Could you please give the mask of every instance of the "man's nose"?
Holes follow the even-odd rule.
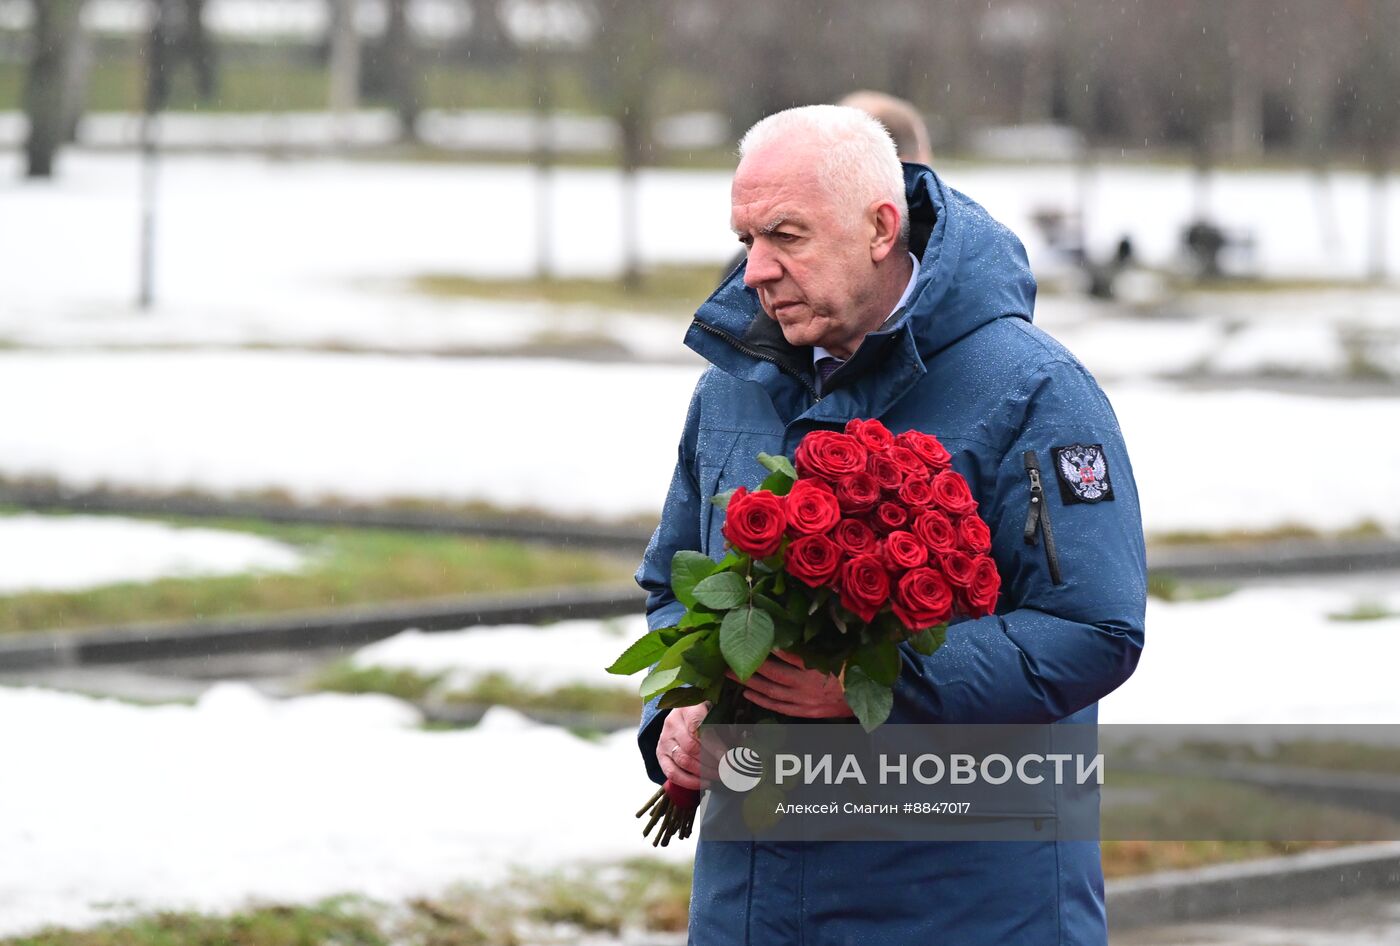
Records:
[[[781,269],[771,252],[756,241],[748,251],[744,282],[749,288],[756,288],[763,284],[777,280],[781,275]]]

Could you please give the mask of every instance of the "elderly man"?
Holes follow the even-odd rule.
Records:
[[[1100,389],[1071,353],[1031,325],[1035,286],[1020,241],[976,204],[920,165],[901,166],[882,126],[858,109],[813,105],[769,116],[746,134],[732,188],[732,224],[748,260],[697,312],[685,343],[712,363],[694,389],[661,522],[637,572],[653,628],[673,625],[684,611],[668,587],[670,558],[681,548],[722,556],[721,514],[708,498],[740,484],[753,489],[767,472],[753,459],[760,452],[791,455],[798,440],[811,430],[841,428],[851,417],[879,418],[893,431],[916,429],[939,436],[979,501],[1004,583],[997,614],[952,625],[943,648],[926,658],[905,644],[890,723],[1093,722],[1098,700],[1132,674],[1143,642],[1145,566],[1137,493],[1117,420]],[[705,841],[702,830],[696,857],[690,932],[693,944],[1076,944],[1107,942],[1098,845],[1092,842],[786,843]],[[749,700],[792,717],[833,718],[850,715],[835,678],[772,658],[745,685]],[[651,778],[699,787],[697,730],[705,705],[660,712],[653,703],[644,712],[638,740]]]

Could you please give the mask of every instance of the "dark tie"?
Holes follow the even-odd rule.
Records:
[[[818,359],[816,363],[816,367],[821,383],[820,387],[824,391],[827,382],[831,376],[846,361],[832,356],[829,356]]]

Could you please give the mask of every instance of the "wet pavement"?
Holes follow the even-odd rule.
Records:
[[[1400,945],[1400,894],[1390,896],[1358,896],[1304,908],[1255,914],[1222,921],[1150,927],[1110,935],[1111,946],[1379,946]]]

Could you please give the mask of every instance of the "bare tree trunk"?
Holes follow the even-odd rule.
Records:
[[[68,58],[64,81],[64,144],[76,144],[79,125],[87,107],[89,84],[95,60],[95,36],[82,27],[80,19]]]
[[[533,45],[528,54],[535,109],[535,196],[536,276],[543,281],[551,280],[554,270],[552,248],[552,185],[553,145],[551,113],[553,108],[552,75],[549,68],[548,51],[541,38]]]
[[[399,119],[401,141],[417,141],[417,123],[421,108],[417,78],[418,56],[408,17],[408,10],[411,0],[388,0],[388,17],[384,39],[387,70],[387,86],[393,106]]]
[[[328,0],[330,14],[328,103],[334,119],[338,141],[343,146],[350,143],[349,117],[358,107],[360,81],[360,48],[355,16],[357,0]]]
[[[31,57],[25,86],[24,107],[29,123],[29,132],[26,146],[27,176],[31,178],[48,178],[52,176],[55,156],[68,134],[67,79],[69,58],[79,29],[82,0],[34,0],[34,14]]]
[[[622,139],[622,280],[624,288],[635,289],[641,284],[642,266],[640,256],[640,237],[639,202],[637,196],[638,172],[643,162],[643,154],[647,147],[646,114],[642,109],[631,109],[620,116],[619,127]]]

